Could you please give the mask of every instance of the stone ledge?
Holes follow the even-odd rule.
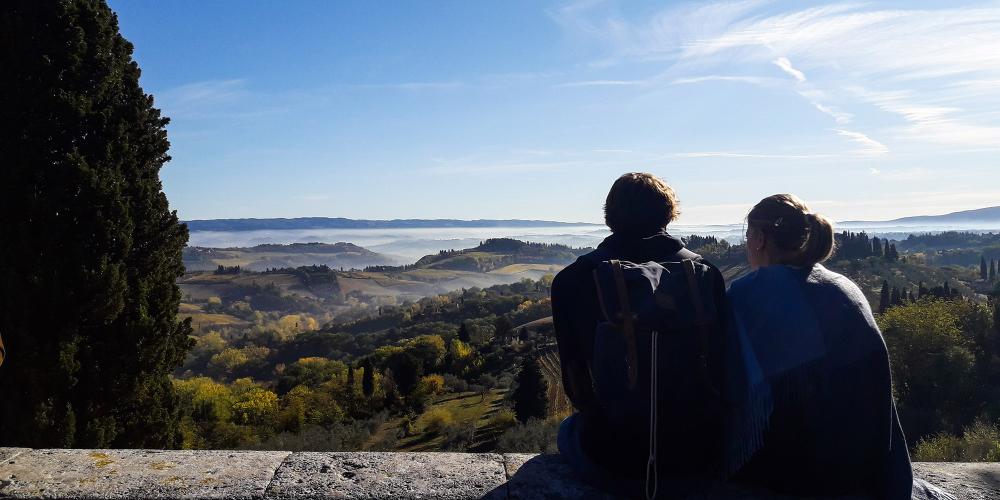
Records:
[[[576,479],[559,455],[434,453],[305,452],[150,450],[93,450],[0,448],[0,498],[116,499],[121,498],[179,499],[296,499],[313,498],[364,499],[441,498],[450,499],[483,498],[496,499],[609,498]],[[961,499],[984,500],[1000,499],[1000,463],[914,463],[915,475]],[[728,490],[718,498],[762,498],[767,496],[748,491]]]

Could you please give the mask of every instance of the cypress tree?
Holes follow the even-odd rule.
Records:
[[[348,366],[346,381],[349,388],[353,388],[355,383],[355,375],[353,363]]]
[[[5,242],[0,248],[0,329],[8,345],[7,365],[0,377],[0,433],[5,445],[40,447],[177,447],[180,443],[176,397],[169,375],[181,363],[192,344],[190,322],[176,320],[181,295],[175,281],[183,272],[181,253],[189,235],[162,193],[159,170],[169,159],[165,119],[139,84],[140,69],[132,58],[132,45],[119,34],[117,18],[103,0],[71,0],[57,1],[9,0],[0,9],[0,131],[0,200],[0,220]]]
[[[992,281],[996,281],[998,269],[997,264],[995,260],[991,260],[991,262],[988,279],[992,282]]]
[[[891,305],[891,301],[889,285],[886,279],[885,281],[884,279],[880,294],[879,311],[880,313],[884,313],[888,310]]]
[[[901,296],[900,291],[897,287],[892,287],[891,296],[891,305],[893,306],[902,305],[902,300]]]
[[[462,322],[459,328],[458,333],[458,339],[465,343],[469,343],[471,339],[469,330],[467,324],[464,322]]]
[[[524,422],[531,418],[545,419],[548,411],[547,385],[536,358],[528,358],[524,362],[516,378],[517,388],[513,391],[514,411],[518,420]]]
[[[374,367],[370,360],[365,360],[362,365],[363,372],[362,377],[362,392],[365,396],[370,398],[374,393]]]
[[[987,280],[989,276],[987,264],[985,258],[985,256],[981,256],[980,271],[980,276],[983,281]]]

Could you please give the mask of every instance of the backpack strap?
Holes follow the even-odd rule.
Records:
[[[638,374],[637,370],[638,360],[634,320],[635,321],[628,298],[628,293],[620,260],[611,260],[610,262],[616,286],[617,293],[619,300],[621,318],[623,334],[625,338],[627,350],[628,372],[629,385],[630,389],[636,386]]]
[[[701,352],[699,358],[700,372],[701,370],[703,380],[707,388],[714,394],[719,394],[719,391],[714,386],[711,381],[708,363],[709,339],[711,332],[709,326],[711,322],[707,316],[700,287],[695,272],[694,261],[690,259],[684,259],[682,263],[688,282],[692,302],[694,306],[697,319],[696,321],[697,329],[700,335]]]
[[[4,361],[6,353],[4,344],[3,343],[2,336],[0,336],[0,365],[2,365]]]

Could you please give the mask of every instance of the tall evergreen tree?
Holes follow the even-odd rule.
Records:
[[[891,260],[890,245],[888,238],[887,237],[884,241],[883,256],[886,260]]]
[[[891,294],[891,302],[890,300],[892,306],[897,306],[902,304],[902,299],[900,291],[897,287],[892,287]]]
[[[0,225],[5,231],[0,258],[0,329],[8,345],[8,360],[0,379],[0,434],[5,444],[35,447],[174,447],[179,445],[177,398],[168,375],[181,364],[191,344],[189,322],[176,319],[181,295],[175,281],[183,272],[181,253],[189,235],[162,193],[159,170],[169,159],[165,119],[139,85],[140,70],[132,57],[132,45],[119,34],[117,18],[103,0],[9,0],[0,9],[0,175]]]
[[[980,271],[980,276],[983,281],[987,280],[989,276],[989,272],[985,257],[986,256],[981,256]]]
[[[876,237],[872,237],[872,255],[878,257],[883,257],[884,255],[882,244],[880,238]]]
[[[542,373],[537,358],[529,358],[524,361],[516,379],[517,386],[513,393],[514,411],[518,420],[525,422],[531,418],[543,419],[547,417],[549,403],[547,396],[547,383]]]
[[[471,339],[470,333],[467,324],[463,321],[460,325],[458,332],[458,339],[465,343],[469,343]]]
[[[882,286],[880,294],[879,311],[880,313],[884,313],[888,310],[891,305],[891,301],[890,290],[887,280],[884,280]]]
[[[991,262],[988,279],[992,282],[997,280],[997,276],[998,268],[997,264],[995,260],[991,260]]]
[[[366,359],[364,360],[361,366],[363,371],[361,385],[362,383],[362,394],[365,396],[370,398],[374,393],[374,367],[370,360]]]

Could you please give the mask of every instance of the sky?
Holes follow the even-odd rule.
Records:
[[[738,223],[755,202],[771,193],[798,193],[813,209],[836,220],[878,220],[1000,205],[1000,2],[914,1],[843,3],[797,1],[663,2],[597,0],[391,1],[111,1],[124,36],[134,44],[143,87],[170,120],[171,160],[161,172],[165,192],[182,219],[319,216],[376,219],[412,218],[523,219],[599,222],[604,198],[613,180],[626,171],[649,171],[665,179],[679,194],[683,224]]]

